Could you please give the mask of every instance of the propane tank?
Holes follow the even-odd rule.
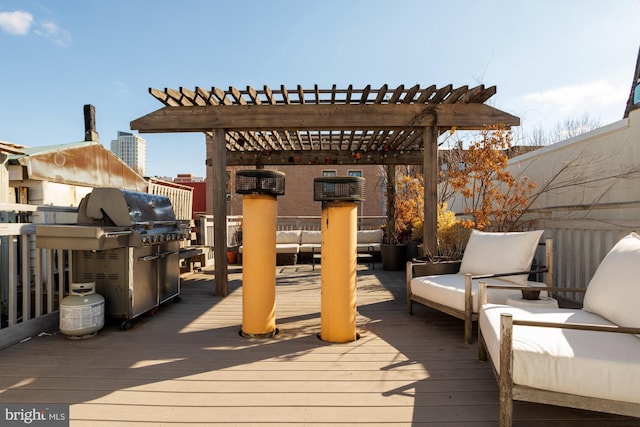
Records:
[[[105,300],[103,296],[95,293],[95,282],[88,283],[72,283],[70,286],[70,294],[61,301],[60,306],[60,331],[72,339],[77,339],[88,338],[95,335],[104,325]]]

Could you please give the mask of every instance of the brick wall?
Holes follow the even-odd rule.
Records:
[[[313,201],[313,178],[321,177],[324,170],[334,170],[338,176],[346,176],[349,171],[362,171],[362,175],[365,179],[365,199],[358,211],[358,215],[371,216],[382,216],[384,211],[383,201],[384,187],[381,166],[371,165],[298,165],[294,166],[280,166],[274,168],[285,173],[285,195],[278,197],[278,216],[321,216],[321,203]],[[231,198],[227,204],[227,215],[242,215],[242,196],[235,193],[235,171],[245,169],[241,167],[229,167]],[[207,167],[207,213],[213,214],[211,182],[211,167]]]

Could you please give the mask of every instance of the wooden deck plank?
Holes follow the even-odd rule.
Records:
[[[246,425],[408,425],[495,426],[498,414],[497,385],[489,364],[477,360],[477,346],[462,343],[463,322],[422,307],[416,307],[414,316],[406,316],[403,272],[358,269],[358,305],[357,328],[361,339],[350,343],[332,345],[317,338],[320,327],[320,272],[306,265],[278,268],[277,323],[280,333],[269,339],[248,339],[240,336],[242,299],[239,268],[230,268],[230,292],[226,298],[213,297],[212,275],[207,270],[182,281],[182,302],[163,305],[153,316],[138,318],[130,331],[121,331],[110,322],[94,339],[70,340],[60,334],[36,337],[0,352],[0,403],[70,403],[71,426]],[[517,426],[596,426],[640,426],[640,420],[541,405],[516,403],[515,412]]]

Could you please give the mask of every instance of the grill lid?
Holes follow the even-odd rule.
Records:
[[[147,225],[160,224],[166,222],[175,222],[175,215],[169,197],[113,188],[95,188],[83,198],[79,205],[77,223],[79,225],[94,225],[107,226],[130,227],[140,225]]]

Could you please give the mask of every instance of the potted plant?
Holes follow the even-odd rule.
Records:
[[[408,187],[406,183],[405,177],[401,175],[402,179],[398,188],[396,186],[396,174],[395,167],[391,165],[386,165],[385,170],[386,180],[386,208],[387,214],[385,226],[383,226],[384,234],[383,244],[381,246],[381,257],[384,270],[394,271],[403,270],[407,259],[407,245],[411,234],[412,224],[406,220],[410,217],[410,204],[405,201],[408,199]]]
[[[427,275],[446,274],[455,273],[459,271],[464,250],[470,234],[470,229],[464,227],[462,223],[457,219],[455,213],[449,210],[446,202],[442,202],[438,204],[437,223],[437,249],[436,253],[426,253],[425,255],[414,257],[412,262],[421,264],[422,274]],[[422,234],[422,227],[415,232]]]
[[[234,264],[238,262],[239,249],[242,244],[242,222],[240,222],[235,228],[230,237],[230,241],[227,247],[227,259],[229,264]]]

